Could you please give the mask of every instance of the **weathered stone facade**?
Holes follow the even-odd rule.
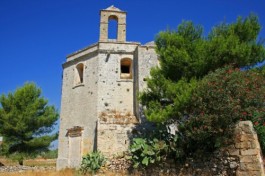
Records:
[[[84,154],[97,149],[102,150],[104,154],[108,155],[127,150],[129,137],[129,133],[135,124],[139,123],[143,120],[141,116],[139,104],[137,101],[137,93],[145,88],[145,79],[149,74],[150,68],[157,65],[158,61],[153,42],[142,45],[136,42],[126,42],[126,13],[115,7],[112,6],[106,9],[100,11],[100,33],[99,42],[89,46],[68,56],[66,61],[63,65],[63,79],[61,104],[60,125],[57,166],[57,170],[68,167],[78,167]],[[109,20],[117,20],[117,39],[108,39],[108,26]]]

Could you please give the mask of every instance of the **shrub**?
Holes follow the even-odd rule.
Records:
[[[15,152],[17,153],[13,153],[9,155],[8,154],[8,158],[12,160],[13,161],[17,161],[19,165],[23,165],[24,164],[24,160],[28,159],[32,159],[36,157],[37,156],[36,153],[32,153],[31,155],[27,153],[21,153]]]
[[[98,151],[96,151],[94,152],[88,153],[87,155],[83,156],[81,165],[80,170],[82,174],[86,174],[87,172],[91,172],[93,174],[97,172],[105,162],[106,160],[102,153]]]
[[[146,134],[140,134],[144,136],[145,137],[142,137],[134,138],[130,147],[131,160],[132,160],[134,165],[133,166],[134,168],[143,167],[143,168],[151,165],[152,164],[159,163],[164,161],[169,158],[177,159],[182,158],[184,154],[183,153],[182,146],[178,144],[180,144],[181,139],[179,135],[179,134],[174,135],[174,134],[169,133],[169,126],[163,123],[159,125],[156,129],[145,133]]]
[[[260,113],[254,112],[252,116],[254,118],[246,119],[247,120],[251,120],[253,124],[255,130],[256,130],[258,137],[261,148],[263,154],[265,154],[265,112],[258,112]]]
[[[144,166],[144,167],[154,163],[162,160],[164,155],[163,153],[167,151],[167,146],[164,141],[156,139],[156,138],[149,140],[142,138],[135,138],[133,139],[133,143],[130,147],[130,151],[132,155],[132,160],[134,164],[133,167],[136,168],[140,166]]]
[[[54,159],[58,157],[58,149],[54,149],[56,150],[51,150],[44,152],[42,152],[40,156],[45,159]]]
[[[206,151],[211,151],[229,142],[228,140],[233,131],[234,124],[241,119],[253,119],[253,114],[254,112],[258,113],[265,112],[265,108],[264,104],[265,100],[265,80],[262,75],[250,70],[248,71],[243,71],[229,67],[224,67],[226,68],[216,70],[216,71],[208,75],[199,83],[198,87],[193,94],[190,105],[187,109],[189,115],[188,118],[184,119],[184,124],[181,128],[181,130],[186,136],[188,141],[187,148],[190,152],[198,149]],[[265,134],[262,131],[261,134]]]

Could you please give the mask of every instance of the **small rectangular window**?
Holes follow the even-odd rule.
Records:
[[[123,79],[132,79],[132,63],[131,59],[124,58],[126,59],[122,59],[120,65],[120,78]]]

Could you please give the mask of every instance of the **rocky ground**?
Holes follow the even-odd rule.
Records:
[[[127,160],[124,157],[108,160],[104,167],[99,171],[97,175],[151,175],[180,175],[190,175],[187,173],[196,173],[199,175],[208,175],[202,172],[209,169],[208,173],[212,173],[209,175],[235,175],[235,171],[237,166],[237,163],[235,159],[230,157],[223,160],[219,162],[215,161],[201,161],[201,163],[191,160],[187,160],[187,161],[183,168],[179,168],[173,163],[168,162],[162,166],[158,166],[151,168],[147,170],[133,170],[131,167],[131,163]],[[21,173],[33,171],[40,172],[44,171],[57,173],[55,167],[56,166],[21,166],[17,165],[11,166],[4,166],[0,161],[0,175],[6,173]],[[225,171],[225,173],[217,172],[218,171]],[[219,164],[213,164],[217,162]],[[199,164],[203,166],[199,167]],[[205,167],[206,164],[209,167]],[[66,174],[60,174],[65,175]]]
[[[15,172],[33,171],[42,171],[55,170],[55,167],[51,166],[0,166],[0,173]]]

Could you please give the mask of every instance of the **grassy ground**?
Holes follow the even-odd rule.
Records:
[[[32,159],[30,160],[25,160],[23,164],[26,166],[42,166],[46,167],[49,166],[56,167],[56,159]]]
[[[0,173],[0,176],[77,176],[79,175],[77,171],[69,169],[64,170],[59,172],[53,171],[34,171],[18,172],[2,173]]]
[[[50,166],[55,167],[56,165],[56,159],[27,159],[29,160],[24,160],[24,161],[23,165],[28,166],[41,166],[46,167]],[[15,166],[19,164],[17,163],[19,162],[8,159],[2,157],[1,159],[0,157],[0,163],[1,163],[5,166]]]
[[[48,170],[44,171],[44,170],[39,171],[37,170],[28,171],[12,172],[0,173],[0,176],[84,176],[76,170],[72,169],[67,169],[60,171],[52,170]],[[54,159],[31,159],[29,160],[24,160],[24,165],[27,166],[40,166],[45,167],[50,166],[55,167],[56,165],[56,160]],[[131,175],[124,171],[125,172],[122,171],[118,173],[116,173],[104,170],[101,170],[100,172],[95,175],[100,176],[122,176]],[[0,162],[6,166],[14,166],[18,165],[18,162],[7,159],[2,157],[1,159],[0,157]],[[92,174],[87,174],[87,176],[88,176]]]
[[[13,166],[18,165],[18,162],[8,159],[4,158],[5,157],[0,157],[0,163],[6,166]]]
[[[84,176],[77,171],[72,169],[64,169],[66,170],[58,171],[30,171],[22,172],[4,173],[0,173],[0,176]],[[122,176],[131,175],[126,172],[120,172],[118,173],[110,172],[106,171],[108,172],[98,173],[95,175],[100,176]],[[92,174],[88,174],[85,176],[89,176]],[[132,174],[136,176],[139,174]]]

